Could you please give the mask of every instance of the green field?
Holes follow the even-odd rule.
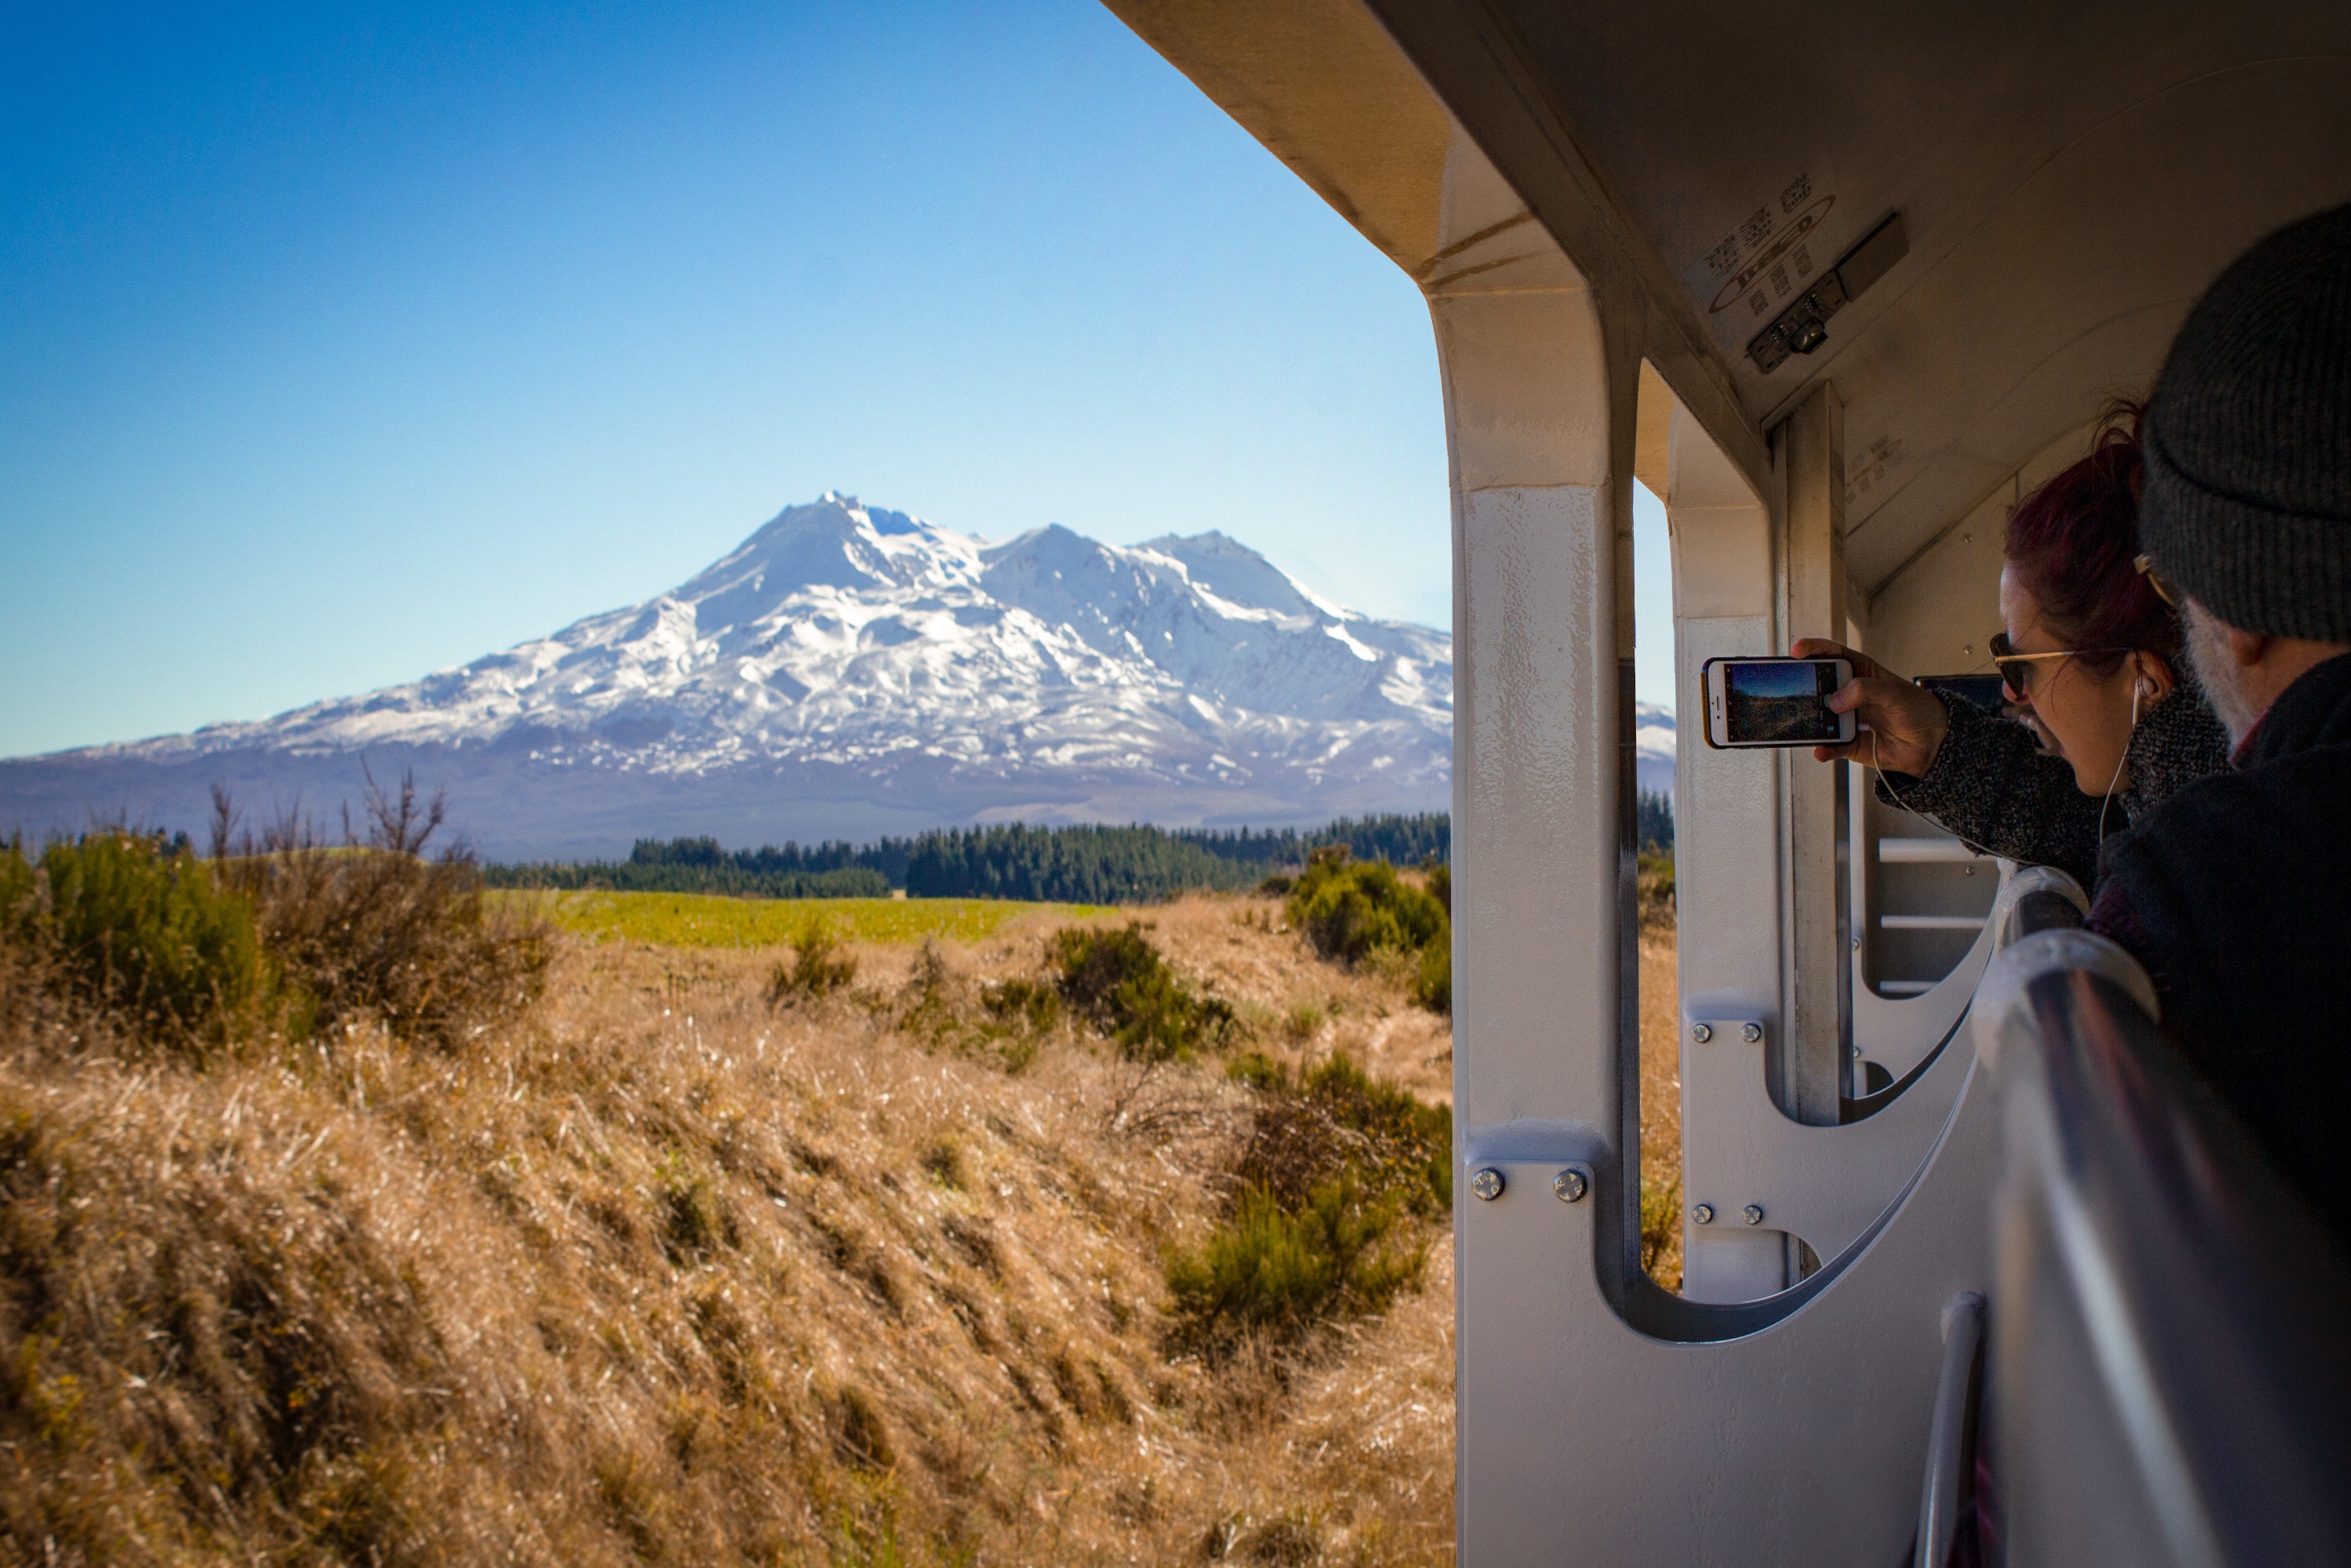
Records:
[[[506,894],[500,897],[543,898],[558,925],[597,940],[618,938],[668,946],[751,947],[784,945],[815,918],[828,922],[838,940],[870,943],[914,943],[926,936],[966,942],[985,939],[1012,919],[1043,909],[1074,920],[1110,912],[1106,907],[977,899],[817,899],[777,900],[684,894],[583,892],[551,894]]]

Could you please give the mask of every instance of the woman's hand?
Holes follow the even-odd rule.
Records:
[[[1841,658],[1850,662],[1855,676],[1826,701],[1834,713],[1854,713],[1861,731],[1854,743],[1814,747],[1814,758],[1824,761],[1850,758],[1886,770],[1918,776],[1928,771],[1949,727],[1949,713],[1936,695],[1883,669],[1866,656],[1828,639],[1800,639],[1790,651],[1799,658]]]

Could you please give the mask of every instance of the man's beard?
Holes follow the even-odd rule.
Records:
[[[2229,733],[2232,749],[2253,729],[2261,716],[2241,691],[2239,668],[2229,647],[2224,626],[2193,599],[2184,606],[2187,655],[2208,702]]]

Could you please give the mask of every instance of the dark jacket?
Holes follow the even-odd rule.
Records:
[[[1970,842],[2003,858],[2063,870],[2089,890],[2096,883],[2103,813],[2108,842],[2184,785],[2226,768],[2229,750],[2226,731],[2184,669],[2181,684],[2141,716],[2125,754],[2131,783],[2108,804],[2082,791],[2070,763],[2042,749],[2032,730],[2024,724],[1994,716],[1961,698],[1945,696],[1951,726],[1924,777],[1888,771],[1878,781],[1878,799],[1927,816]]]
[[[2162,998],[2165,1030],[2292,1179],[2339,1228],[2351,1212],[2351,1014],[2344,1007],[2351,962],[2351,654],[2312,668],[2280,695],[2240,749],[2234,769],[2185,787],[2119,840],[2109,841],[2104,879],[2087,924],[2129,948],[2147,968]]]

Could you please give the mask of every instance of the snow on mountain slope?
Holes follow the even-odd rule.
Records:
[[[1674,710],[1656,705],[1642,703],[1635,706],[1636,777],[1640,789],[1672,797],[1677,763],[1677,729]]]
[[[549,852],[634,832],[744,814],[769,825],[719,832],[732,842],[781,826],[804,835],[999,818],[1302,821],[1342,810],[1443,808],[1450,795],[1451,640],[1432,629],[1374,620],[1319,598],[1241,544],[1215,532],[1119,549],[1051,525],[996,545],[832,493],[778,515],[732,552],[672,591],[411,684],[183,736],[0,764],[0,817],[37,828],[70,806],[175,820],[194,777],[211,768],[282,795],[288,787],[330,792],[362,757],[451,779],[457,813],[495,852]]]
[[[687,775],[786,755],[873,764],[912,749],[978,770],[1091,764],[1179,779],[1194,769],[1246,776],[1254,759],[1332,767],[1440,768],[1450,728],[1450,640],[1427,629],[1377,622],[1315,601],[1256,555],[1217,536],[1119,549],[1052,525],[994,547],[916,519],[833,495],[782,513],[734,552],[674,591],[404,686],[120,749],[153,758],[256,746],[289,749],[493,741],[527,727],[544,759]],[[1232,598],[1197,583],[1177,550],[1228,569]]]

